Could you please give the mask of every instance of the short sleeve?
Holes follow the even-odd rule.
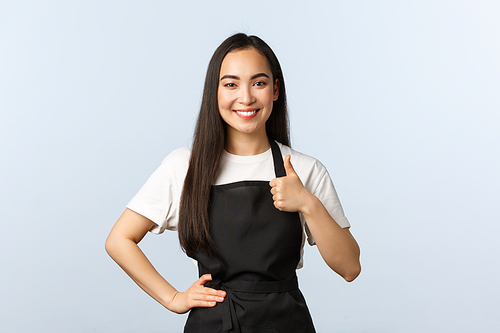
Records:
[[[335,188],[326,168],[323,167],[323,169],[316,187],[312,192],[322,203],[331,216],[340,227],[345,228],[350,227],[350,224],[347,218],[346,218]],[[306,223],[305,229],[307,236],[307,240],[310,245],[314,245],[315,243],[314,239],[307,227],[307,221]]]
[[[280,147],[283,158],[290,153],[291,157],[291,163],[306,189],[320,200],[330,215],[340,227],[345,228],[350,227],[349,222],[345,216],[344,212],[333,183],[325,166],[318,160],[312,157],[296,151],[287,146],[277,143]],[[305,237],[310,245],[315,245],[314,239],[302,214],[300,214],[301,221],[304,227],[305,235],[303,242],[305,244]],[[301,267],[302,263],[301,261],[298,267]]]
[[[182,148],[173,152],[163,160],[161,164],[149,178],[139,191],[128,204],[127,208],[132,210],[149,219],[155,224],[150,231],[154,233],[159,234],[166,230],[175,230],[177,229],[180,200],[184,180],[189,162],[190,150],[187,148]]]

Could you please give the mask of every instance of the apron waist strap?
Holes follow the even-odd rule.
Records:
[[[224,332],[229,331],[237,333],[241,333],[233,300],[233,292],[260,293],[277,293],[286,292],[298,289],[298,281],[296,276],[289,280],[256,282],[236,280],[221,283],[221,289],[227,292],[226,298],[222,304],[222,316],[223,330]]]
[[[295,290],[298,288],[298,283],[297,276],[289,280],[256,282],[248,281],[236,280],[222,283],[223,287],[224,286],[232,291],[254,293],[274,293],[285,292]]]

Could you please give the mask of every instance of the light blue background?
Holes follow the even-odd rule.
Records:
[[[362,251],[363,273],[350,285],[326,267],[316,248],[306,247],[305,268],[299,271],[300,282],[319,332],[498,332],[500,328],[499,236],[500,104],[500,4],[496,1],[182,1],[0,1],[0,237],[0,330],[4,332],[181,332],[185,317],[168,312],[138,288],[104,252],[105,237],[125,206],[167,154],[178,147],[189,145],[199,106],[206,67],[214,50],[224,38],[239,31],[259,35],[271,45],[282,63],[288,92],[294,148],[322,160],[329,170]],[[176,232],[147,236],[141,246],[160,272],[178,289],[185,289],[196,279],[196,268],[178,247]]]

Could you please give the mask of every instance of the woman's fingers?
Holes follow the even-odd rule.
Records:
[[[296,174],[288,160],[288,176],[273,179],[269,184],[271,187],[270,191],[273,197],[272,198],[274,202],[274,206],[281,211],[294,212],[301,211],[304,197],[308,193],[297,174]]]
[[[206,282],[212,281],[211,274],[204,274],[198,279],[189,290],[189,297],[197,304],[193,306],[202,307],[206,307],[215,306],[217,302],[223,302],[226,295],[226,292],[222,290],[218,290],[204,286]]]
[[[206,282],[212,281],[212,279],[211,274],[203,274],[197,282],[203,287],[200,289],[202,294],[221,297],[224,298],[226,294],[226,292],[222,290],[218,290],[204,286]]]
[[[184,313],[195,307],[213,307],[219,302],[223,302],[227,293],[222,290],[218,290],[204,286],[206,282],[212,281],[212,278],[210,274],[205,274],[196,281],[184,292],[177,293],[173,300],[172,312],[180,313]]]
[[[197,282],[202,285],[203,285],[207,282],[212,281],[212,279],[211,274],[206,274],[202,275],[195,283]]]

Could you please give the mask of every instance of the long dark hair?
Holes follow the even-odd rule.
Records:
[[[218,105],[218,89],[221,64],[226,55],[231,51],[251,48],[255,49],[265,56],[269,63],[273,77],[273,82],[277,79],[279,83],[279,95],[277,100],[273,102],[273,109],[269,118],[266,123],[266,131],[269,138],[274,139],[286,145],[290,145],[285,85],[280,64],[272,49],[263,40],[256,36],[248,36],[242,33],[238,33],[226,39],[215,51],[208,65],[200,111],[197,120],[188,171],[184,183],[180,206],[180,213],[178,229],[180,244],[183,250],[191,257],[198,252],[209,254],[215,249],[210,234],[209,219],[210,191],[225,146],[226,130],[226,124],[220,116]]]

